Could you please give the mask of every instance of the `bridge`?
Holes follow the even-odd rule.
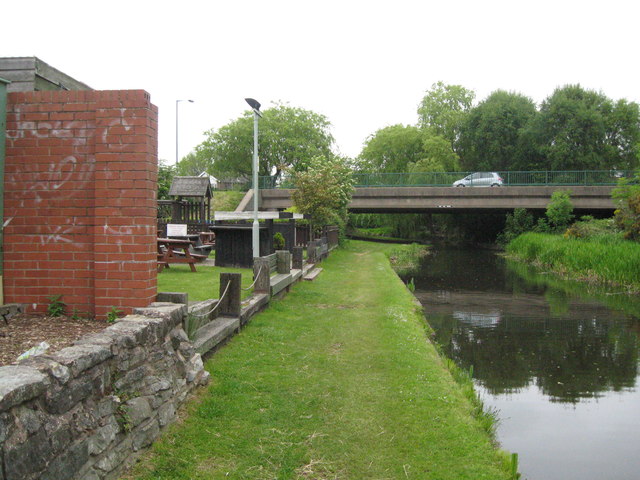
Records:
[[[599,170],[595,171],[522,171],[498,172],[504,186],[482,188],[475,186],[463,187],[452,187],[453,183],[471,172],[374,173],[357,173],[353,176],[356,188],[348,208],[353,213],[464,213],[470,212],[489,213],[525,208],[532,210],[546,210],[554,190],[570,191],[571,200],[578,215],[588,213],[611,215],[616,207],[610,195],[621,178],[634,179],[634,172],[617,170]],[[290,178],[260,177],[259,190],[261,210],[282,210],[292,206],[291,195],[293,183]],[[252,210],[252,192],[250,189],[237,210]]]
[[[392,187],[356,187],[348,207],[350,212],[355,213],[491,213],[499,211],[511,211],[516,208],[524,208],[532,210],[546,210],[553,192],[558,190],[571,192],[571,201],[577,214],[595,213],[612,214],[615,208],[611,195],[614,185],[580,186],[563,186],[509,186],[490,188],[467,187],[469,188],[400,186]],[[293,189],[277,189],[259,190],[261,210],[282,210],[292,206],[291,195]],[[251,190],[242,203],[244,210],[252,210]]]

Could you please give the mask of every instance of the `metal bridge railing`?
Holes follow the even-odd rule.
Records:
[[[623,170],[590,170],[586,171],[497,171],[502,178],[505,186],[606,186],[615,185],[623,178],[634,178],[634,172]],[[353,174],[356,187],[424,186],[445,187],[451,187],[454,181],[459,180],[474,172],[423,172],[419,173],[357,173]],[[262,176],[259,180],[259,189],[295,188],[292,177],[280,177]]]

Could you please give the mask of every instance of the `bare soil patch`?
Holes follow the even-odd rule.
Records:
[[[27,350],[38,345],[45,340],[50,345],[47,354],[72,345],[74,341],[87,334],[101,331],[108,326],[108,322],[89,319],[75,319],[66,316],[54,317],[36,314],[19,314],[9,319],[7,324],[0,319],[0,366],[15,363],[18,356]]]

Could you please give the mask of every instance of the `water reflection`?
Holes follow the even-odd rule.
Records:
[[[462,250],[443,250],[426,259],[420,276],[415,278],[416,295],[425,307],[426,315],[444,352],[465,369],[473,368],[474,379],[486,405],[499,411],[498,439],[505,448],[519,453],[522,477],[530,480],[573,479],[619,479],[638,478],[640,458],[635,452],[640,436],[640,392],[637,388],[639,359],[640,297],[566,281],[505,260],[489,252]]]
[[[425,264],[424,275],[415,279],[418,299],[425,305],[429,322],[436,332],[436,339],[446,353],[465,369],[473,366],[475,380],[491,394],[513,393],[534,384],[553,401],[574,403],[584,398],[598,397],[604,392],[631,389],[637,382],[639,345],[637,331],[637,319],[632,315],[612,310],[596,301],[577,298],[568,292],[541,282],[533,282],[506,268],[504,260],[489,253],[478,254],[474,252],[456,250],[438,253]]]

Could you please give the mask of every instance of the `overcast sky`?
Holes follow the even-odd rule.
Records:
[[[219,128],[242,115],[247,106],[243,98],[252,96],[268,108],[273,101],[281,101],[325,115],[331,123],[337,151],[350,156],[358,155],[366,138],[380,128],[398,123],[416,124],[418,104],[428,89],[439,80],[476,91],[476,103],[498,89],[523,93],[539,104],[558,86],[574,83],[605,93],[609,98],[640,102],[640,63],[638,59],[640,4],[637,0],[610,0],[602,2],[564,0],[456,1],[249,0],[171,1],[115,0],[107,2],[32,0],[5,4],[2,8],[2,41],[0,56],[35,56],[95,89],[145,89],[159,108],[159,158],[175,163],[176,99],[194,99],[194,103],[179,103],[179,151],[181,158],[203,140],[205,130]]]

